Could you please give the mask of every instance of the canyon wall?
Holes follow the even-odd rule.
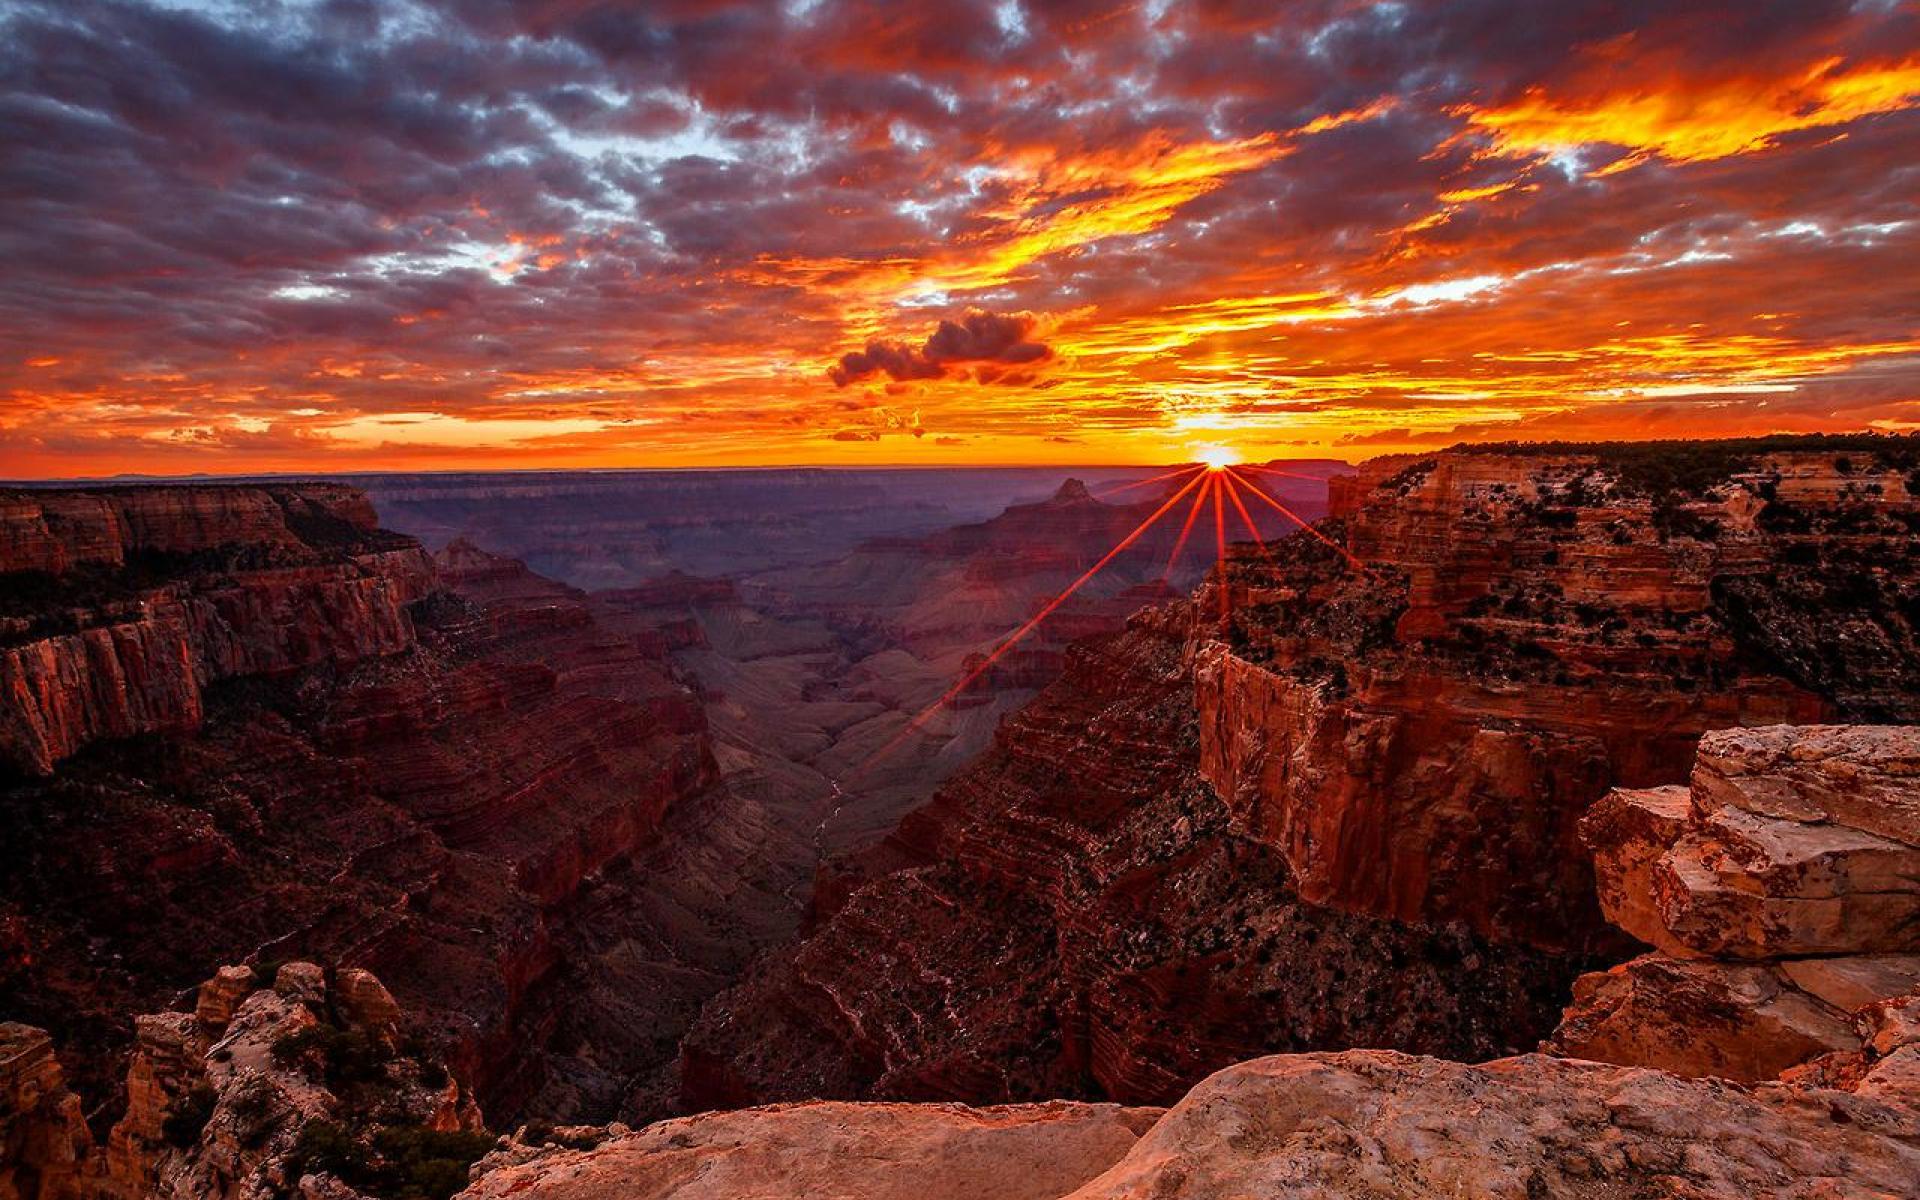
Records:
[[[1697,738],[1709,728],[1850,717],[1911,719],[1920,712],[1911,666],[1916,655],[1910,605],[1920,581],[1913,553],[1920,506],[1901,471],[1835,466],[1840,455],[1778,455],[1743,465],[1709,493],[1649,495],[1629,471],[1594,460],[1461,452],[1375,471],[1376,487],[1344,492],[1340,522],[1347,550],[1365,565],[1280,570],[1243,555],[1221,581],[1238,615],[1199,663],[1203,773],[1230,808],[1237,833],[1283,850],[1306,900],[1408,920],[1463,920],[1482,932],[1549,945],[1585,946],[1604,933],[1574,821],[1612,785],[1641,786],[1685,778]]]
[[[431,587],[432,569],[420,547],[378,529],[365,498],[344,488],[306,485],[291,488],[159,487],[66,492],[10,492],[0,495],[0,574],[7,594],[0,616],[0,764],[41,775],[95,739],[198,728],[208,684],[238,676],[283,673],[325,662],[347,662],[401,652],[415,640],[407,608]]]
[[[721,983],[671,964],[701,931],[699,918],[629,902],[635,859],[655,852],[668,822],[705,830],[738,808],[722,791],[700,700],[670,664],[671,636],[505,560],[453,550],[437,566],[413,540],[379,530],[364,498],[344,488],[168,487],[9,494],[8,643],[0,658],[9,776],[0,783],[0,808],[10,832],[0,873],[0,1012],[52,1031],[76,1087],[96,1112],[112,1106],[131,1013],[158,1007],[220,962],[270,963],[293,955],[379,970],[494,1112],[615,1104],[645,1064],[672,1058],[673,1024],[653,1010],[690,1006]],[[696,913],[720,906],[707,892],[737,890],[731,877],[684,885],[685,871],[660,889]],[[798,902],[774,898],[784,914],[727,952],[742,956],[798,921]],[[627,996],[605,1007],[562,1007],[555,992]]]
[[[1627,957],[1632,943],[1602,918],[1578,819],[1611,788],[1684,780],[1700,735],[1714,728],[1793,721],[1913,719],[1920,711],[1920,645],[1915,636],[1920,511],[1904,464],[1877,458],[1871,438],[1852,454],[1735,449],[1696,461],[1691,450],[1548,456],[1503,450],[1376,465],[1336,497],[1341,512],[1314,536],[1237,549],[1194,600],[1137,617],[1126,635],[1074,646],[1065,676],[1000,728],[993,747],[875,849],[823,874],[815,932],[709,1005],[683,1050],[683,1100],[694,1108],[811,1096],[1009,1100],[1055,1095],[1166,1103],[1209,1071],[1261,1051],[1376,1046],[1470,1059],[1529,1048],[1552,1029],[1573,978],[1586,967]]]

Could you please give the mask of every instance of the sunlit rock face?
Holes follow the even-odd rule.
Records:
[[[1624,460],[1459,453],[1372,465],[1335,496],[1341,538],[1371,575],[1330,554],[1294,555],[1282,570],[1244,554],[1217,580],[1235,611],[1227,633],[1198,657],[1202,771],[1232,811],[1236,832],[1282,850],[1307,900],[1410,921],[1462,921],[1493,936],[1578,948],[1605,940],[1576,819],[1612,785],[1649,786],[1685,779],[1697,739],[1710,728],[1833,719],[1910,719],[1920,712],[1920,651],[1911,617],[1920,582],[1914,535],[1920,512],[1905,473],[1861,456],[1782,454],[1733,459],[1705,476],[1683,450],[1667,463],[1650,450]]]
[[[1469,1196],[1524,1200],[1542,1196],[1681,1195],[1722,1200],[1821,1195],[1907,1196],[1920,1176],[1920,1095],[1909,1058],[1920,1046],[1888,1040],[1893,1049],[1849,1081],[1771,1083],[1748,1089],[1645,1069],[1526,1056],[1473,1065],[1378,1051],[1274,1056],[1232,1066],[1202,1081],[1168,1111],[1056,1104],[969,1110],[947,1105],[809,1103],[705,1115],[615,1134],[586,1149],[511,1147],[478,1165],[470,1200],[634,1200],[811,1195],[917,1198],[1001,1197],[1064,1200],[1165,1200],[1171,1198],[1361,1196],[1421,1200]]]
[[[1594,852],[1602,905],[1610,919],[1659,950],[1576,982],[1573,1001],[1549,1045],[1568,1056],[1655,1065],[1681,1073],[1756,1080],[1829,1055],[1857,1054],[1875,1035],[1881,1006],[1920,988],[1920,730],[1912,726],[1776,726],[1711,732],[1702,739],[1689,786],[1609,793],[1582,822],[1582,834]]]
[[[702,827],[719,778],[699,699],[672,668],[665,634],[506,561],[451,551],[439,568],[413,540],[378,530],[363,497],[341,488],[37,491],[9,500],[8,644],[0,652],[9,773],[0,785],[8,837],[0,854],[0,1010],[50,1029],[76,1086],[95,1104],[115,1091],[131,1013],[158,1007],[219,964],[300,956],[375,969],[446,1048],[489,1106],[505,1117],[536,1099],[557,1109],[614,1102],[647,1063],[672,1057],[672,1021],[653,1026],[633,1014],[688,1006],[719,985],[658,970],[676,940],[654,917],[616,900],[628,864],[656,845],[669,818]],[[632,1000],[557,1008],[561,983],[577,998],[614,993]],[[744,933],[729,954],[746,955],[777,929]]]
[[[297,488],[171,487],[4,493],[0,498],[0,694],[0,765],[43,775],[95,739],[197,729],[204,716],[204,688],[220,680],[393,655],[412,646],[416,634],[406,608],[431,587],[432,569],[418,545],[377,529],[365,498],[345,488],[308,484]]]
[[[1476,1059],[1530,1048],[1553,1027],[1581,965],[1629,957],[1632,943],[1602,917],[1579,818],[1610,789],[1683,783],[1702,733],[1725,727],[1914,715],[1920,702],[1920,660],[1910,616],[1920,584],[1908,475],[1863,453],[1705,455],[1705,467],[1682,450],[1682,460],[1478,453],[1372,466],[1338,493],[1326,536],[1237,551],[1193,600],[1136,617],[1126,634],[1073,647],[1064,677],[1001,727],[993,747],[871,853],[836,865],[822,886],[823,925],[798,946],[710,1005],[685,1044],[682,1095],[693,1108],[815,1095],[995,1101],[1058,1094],[1168,1103],[1209,1070],[1264,1051],[1368,1045]]]

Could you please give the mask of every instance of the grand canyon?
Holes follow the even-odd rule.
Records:
[[[945,526],[942,476],[910,481],[925,509],[819,491],[822,562],[714,561],[738,504],[649,499],[660,477],[602,481],[589,511],[544,501],[517,529],[516,557],[480,545],[527,482],[425,479],[19,488],[5,494],[5,949],[7,1194],[24,1197],[332,1195],[449,1195],[1216,1195],[1259,1185],[1344,1194],[1558,1194],[1599,1179],[1733,1196],[1765,1179],[1875,1180],[1886,1195],[1920,1179],[1920,732],[1920,450],[1908,438],[1464,447],[1425,457],[1265,467],[1304,521],[1174,557],[1181,522],[1161,520],[995,662],[995,643],[1196,478],[1248,470],[1120,473],[1097,486],[1017,472],[1001,513]]]
[[[0,1200],[1920,1200],[1920,3],[1881,0],[0,0]]]

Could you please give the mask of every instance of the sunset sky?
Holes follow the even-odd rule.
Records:
[[[413,468],[811,463],[1164,463],[1225,443],[1249,457],[1364,456],[1470,440],[1920,427],[1920,4],[1891,2],[1237,3],[453,0],[0,0],[0,476]]]

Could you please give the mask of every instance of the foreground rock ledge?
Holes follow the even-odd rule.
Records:
[[[1683,1196],[1701,1198],[1913,1196],[1920,1193],[1920,1122],[1904,1057],[1911,1047],[1883,1059],[1853,1091],[1766,1083],[1752,1088],[1646,1070],[1532,1055],[1473,1065],[1379,1051],[1275,1056],[1233,1066],[1205,1080],[1135,1140],[1153,1110],[1058,1104],[975,1110],[953,1106],[820,1103],[745,1110],[662,1123],[584,1151],[507,1151],[482,1164],[472,1200],[638,1200],[823,1196],[928,1200],[1048,1198],[1397,1197]]]

